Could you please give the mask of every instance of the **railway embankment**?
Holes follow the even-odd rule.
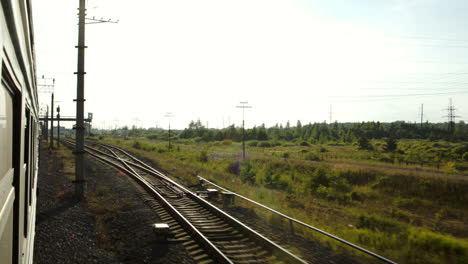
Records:
[[[186,253],[183,246],[177,243],[162,243],[155,241],[151,225],[159,221],[159,217],[151,209],[142,194],[143,190],[124,175],[115,169],[92,159],[87,159],[86,173],[87,179],[87,192],[86,199],[81,201],[76,200],[73,195],[74,163],[72,151],[62,146],[59,150],[50,150],[44,143],[40,157],[40,170],[38,180],[39,191],[37,209],[36,232],[36,239],[34,253],[34,263],[185,263],[190,264],[194,262]]]

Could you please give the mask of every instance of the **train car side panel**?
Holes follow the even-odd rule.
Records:
[[[14,173],[12,157],[13,150],[12,146],[13,130],[13,100],[8,90],[2,85],[0,87],[0,136],[0,163],[0,263],[10,263],[12,258],[13,250],[12,244],[13,238],[13,206],[15,198],[15,190],[13,186],[13,179]]]
[[[0,65],[1,75],[0,98],[0,263],[5,264],[18,263],[32,263],[32,254],[34,242],[37,170],[38,150],[37,141],[38,104],[34,55],[30,4],[30,0],[0,0]]]

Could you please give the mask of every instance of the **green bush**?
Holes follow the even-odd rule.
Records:
[[[409,235],[408,240],[411,246],[411,250],[416,250],[420,252],[430,252],[433,254],[441,255],[448,260],[447,263],[467,263],[468,259],[468,243],[465,241],[458,240],[452,237],[435,233],[428,231],[424,231],[415,229],[411,231]]]
[[[258,142],[256,141],[249,141],[247,145],[251,147],[256,147],[258,144]]]
[[[462,156],[462,158],[464,161],[468,161],[468,152],[465,152]]]
[[[132,145],[133,148],[137,149],[141,149],[142,147],[140,142],[138,141],[134,141]]]
[[[322,165],[321,167],[316,168],[312,176],[312,182],[311,182],[314,189],[320,186],[320,185],[328,187],[330,182],[329,179],[330,178],[329,175],[330,171],[328,167]]]
[[[242,165],[239,176],[240,178],[243,182],[247,182],[252,184],[256,182],[255,181],[256,174],[252,164],[250,162],[246,162]]]
[[[353,202],[354,201],[359,201],[361,202],[365,200],[365,195],[364,195],[360,192],[352,191],[347,194]]]
[[[333,197],[333,189],[322,185],[320,185],[315,191],[318,196],[325,199],[329,199]]]
[[[421,206],[422,206],[422,202],[420,199],[414,198],[409,199],[403,198],[396,198],[393,203],[394,203],[395,206],[402,209],[413,210]]]
[[[340,192],[349,192],[351,189],[351,187],[346,180],[346,179],[335,176],[331,178],[330,186],[336,190]]]
[[[208,155],[206,151],[202,151],[199,153],[198,160],[203,163],[209,162],[208,161]]]
[[[327,150],[326,148],[322,146],[319,148],[319,152],[323,153],[328,152],[328,148]]]
[[[162,148],[161,148],[157,149],[158,154],[159,153],[163,153],[167,151],[166,150]]]
[[[149,135],[145,137],[151,140],[155,140],[159,138],[158,135],[154,134],[153,135]]]
[[[240,164],[238,161],[228,161],[225,165],[225,171],[229,173],[236,174],[236,176],[239,172],[239,168]]]
[[[272,147],[271,143],[267,141],[263,141],[258,143],[258,147],[264,147],[262,148]]]
[[[305,158],[306,160],[315,161],[319,161],[321,160],[319,156],[315,153],[314,152],[310,152],[306,154]]]
[[[404,231],[404,228],[401,223],[391,219],[389,219],[375,215],[360,215],[358,219],[358,224],[357,222],[356,227],[362,229],[362,228],[369,229],[375,231],[379,231],[391,233],[398,233]]]
[[[290,156],[289,152],[284,152],[282,156],[284,157],[282,158],[288,159]]]
[[[228,145],[232,145],[233,141],[232,143],[232,140],[231,140],[226,139],[222,141],[222,144],[228,146]]]
[[[338,173],[339,177],[342,177],[346,179],[350,184],[355,185],[365,185],[375,181],[377,177],[377,176],[375,171],[367,170],[344,170],[346,171],[341,171]]]

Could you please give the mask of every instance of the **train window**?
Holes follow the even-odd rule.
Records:
[[[0,180],[4,177],[9,170],[13,167],[12,162],[12,134],[13,126],[12,109],[13,101],[11,96],[5,88],[1,87],[0,90],[0,153]]]
[[[28,216],[29,205],[28,200],[29,202],[29,175],[31,170],[30,165],[30,156],[31,138],[30,111],[26,108],[25,116],[24,139],[24,165],[26,169],[24,176],[24,210],[24,236],[27,237],[28,233],[28,222],[29,214]]]

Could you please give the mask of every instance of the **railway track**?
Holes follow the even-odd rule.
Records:
[[[93,147],[85,145],[86,152],[98,159],[117,168],[132,177],[148,191],[151,196],[158,201],[152,207],[169,227],[174,239],[182,243],[194,260],[201,264],[212,263],[279,263],[290,264],[306,262],[240,222],[198,196],[183,186],[175,182],[160,172],[131,155],[123,149],[113,146],[92,142]],[[65,144],[74,145],[73,141],[66,139]]]

